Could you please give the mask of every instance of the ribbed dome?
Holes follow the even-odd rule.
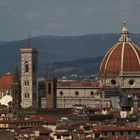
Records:
[[[128,28],[127,30],[126,23],[124,23],[124,27],[123,25],[121,36],[118,43],[117,43],[107,52],[102,61],[100,67],[100,74],[110,73],[114,73],[117,74],[121,72],[129,72],[140,71],[140,51],[139,47],[134,44],[129,37]]]

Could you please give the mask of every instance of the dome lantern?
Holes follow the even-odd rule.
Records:
[[[122,29],[121,36],[119,40],[121,42],[130,42],[132,40],[129,38],[129,34],[128,29],[126,23],[126,21],[124,21],[124,24]]]

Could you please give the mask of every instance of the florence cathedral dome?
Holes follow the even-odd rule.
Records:
[[[129,39],[129,34],[128,29],[126,25],[126,23],[124,23],[121,34],[121,36],[118,42],[107,52],[102,61],[100,66],[100,70],[99,74],[102,75],[106,73],[107,74],[116,73],[114,74],[119,74],[121,72],[133,72],[140,71],[140,48],[132,42],[130,38]]]

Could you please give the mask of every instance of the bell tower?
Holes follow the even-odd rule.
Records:
[[[55,77],[47,77],[46,80],[45,84],[46,82],[46,108],[56,108],[57,107],[56,100],[57,96],[56,98],[56,92],[57,82],[57,78]]]
[[[21,97],[21,89],[20,82],[20,78],[17,65],[16,64],[15,72],[14,70],[13,76],[12,91],[13,102],[13,106],[14,112],[15,112],[20,109]]]
[[[23,48],[20,49],[21,55],[21,104],[22,108],[34,107],[38,107],[38,84],[37,80],[38,62],[38,50],[36,48],[32,48],[30,44],[28,45],[30,46]]]

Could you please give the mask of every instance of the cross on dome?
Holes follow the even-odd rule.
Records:
[[[132,40],[129,38],[129,34],[126,22],[125,20],[123,26],[121,33],[121,36],[119,40],[121,42],[130,42]]]

